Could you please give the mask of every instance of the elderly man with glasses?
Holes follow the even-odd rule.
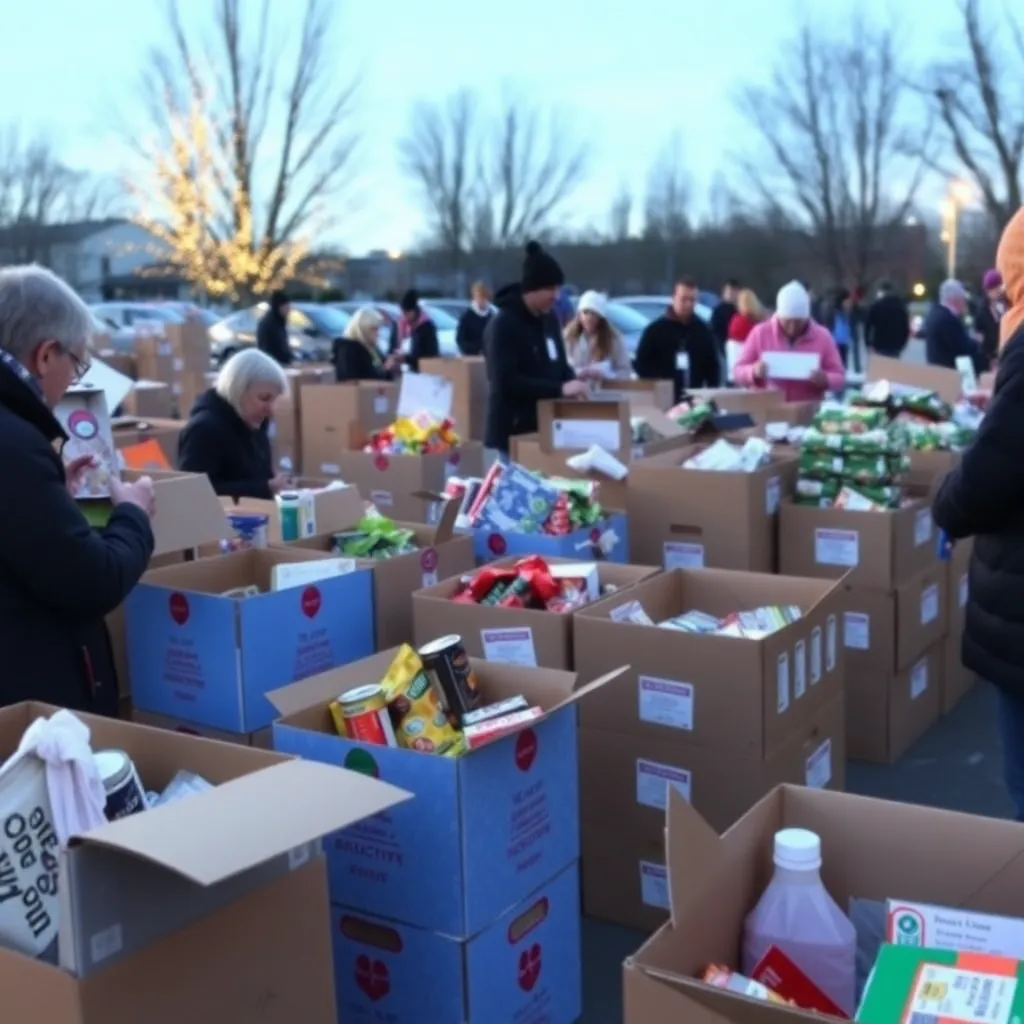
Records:
[[[86,374],[92,321],[88,308],[64,282],[42,267],[25,266],[0,268],[0,652],[0,705],[31,699],[79,710],[115,715],[118,705],[117,681],[104,616],[118,607],[143,574],[153,551],[153,488],[147,477],[130,484],[111,481],[113,512],[105,529],[92,530],[71,494],[76,478],[92,466],[88,456],[66,466],[58,452],[67,438],[53,411],[67,389]]]

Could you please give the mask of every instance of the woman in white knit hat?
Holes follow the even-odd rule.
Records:
[[[583,293],[579,301],[576,315],[567,326],[564,332],[567,356],[578,377],[584,379],[629,378],[632,369],[629,353],[621,336],[607,318],[607,296],[600,292],[591,290]]]

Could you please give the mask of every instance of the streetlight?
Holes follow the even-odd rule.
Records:
[[[947,245],[947,277],[953,279],[956,275],[958,232],[960,211],[974,205],[975,193],[970,183],[961,179],[953,179],[948,184],[947,193],[940,206],[942,225],[941,240]]]

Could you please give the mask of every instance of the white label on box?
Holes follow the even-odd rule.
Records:
[[[641,898],[644,904],[661,909],[671,910],[666,866],[640,860],[639,865],[640,874]]]
[[[639,709],[639,717],[641,721],[689,731],[693,730],[694,702],[694,693],[692,684],[646,676],[639,676],[638,681]]]
[[[958,598],[959,608],[965,608],[968,598],[968,574],[964,573],[960,578],[958,586]]]
[[[310,859],[310,844],[303,844],[288,851],[288,860],[289,870],[293,871],[305,865]]]
[[[822,675],[822,631],[820,625],[813,629],[811,636],[810,659],[810,681],[812,687],[820,682]]]
[[[667,792],[669,785],[689,803],[691,799],[691,776],[690,771],[638,758],[636,764],[636,798],[638,804],[664,811],[668,801]]]
[[[854,530],[843,530],[820,528],[815,530],[815,560],[817,564],[852,567],[859,563],[859,532]]]
[[[96,965],[120,952],[123,947],[123,931],[119,922],[90,936],[90,953],[92,964]]]
[[[440,521],[441,513],[442,503],[438,502],[428,502],[426,512],[427,525],[435,525]]]
[[[870,646],[870,618],[867,614],[847,611],[844,615],[844,647],[860,650],[868,650]]]
[[[807,683],[806,643],[802,640],[796,643],[794,650],[794,699],[798,700],[806,693]]]
[[[914,540],[915,546],[920,546],[929,542],[932,537],[932,520],[930,508],[925,507],[919,510],[916,515],[914,533]]]
[[[927,658],[924,658],[913,667],[910,677],[910,694],[912,701],[924,694],[928,687],[928,667]]]
[[[394,501],[392,492],[384,490],[372,490],[369,496],[372,503],[379,508],[389,508],[393,506]]]
[[[446,378],[437,375],[421,373],[404,373],[401,377],[396,413],[399,418],[412,417],[425,412],[435,419],[440,420],[450,416],[453,398],[454,384]]]
[[[166,341],[158,343],[157,348],[158,357],[171,357],[173,350],[171,343]],[[165,333],[161,324],[159,330],[152,332],[162,336]]]
[[[528,627],[498,629],[481,629],[481,637],[485,660],[503,662],[528,667],[538,667],[532,635],[532,629]]]
[[[172,361],[172,366],[174,371],[180,373],[184,371],[184,360],[179,357],[175,357]]]
[[[781,489],[780,478],[776,476],[769,478],[766,484],[766,513],[773,516],[778,510],[780,502]]]
[[[1005,976],[935,963],[926,963],[919,969],[907,1001],[908,1013],[900,1019],[925,1024],[936,1022],[983,1024],[1008,1024],[1019,1020],[1019,1015],[1011,1010],[1018,992],[1017,975]]]
[[[421,579],[422,587],[425,588],[436,586],[439,582],[438,577],[438,573],[435,571],[423,571]]]
[[[831,672],[835,669],[836,663],[837,624],[835,614],[828,617],[826,628],[826,672]]]
[[[338,476],[341,472],[340,464],[328,463],[322,463],[320,467],[321,471],[324,475]]]
[[[644,445],[640,444],[635,444],[631,450],[631,460],[638,460],[644,458]]]
[[[939,609],[939,589],[936,583],[925,588],[922,594],[921,601],[921,625],[927,625],[932,622],[938,617]]]
[[[789,657],[788,652],[783,652],[778,656],[777,669],[777,710],[780,715],[788,709],[790,702],[790,696]]]
[[[379,395],[374,398],[373,405],[373,410],[375,415],[383,415],[387,413],[389,408],[389,398],[385,395]]]
[[[805,785],[809,788],[826,788],[832,778],[831,755],[831,739],[826,739],[807,759],[805,763]]]
[[[666,570],[678,568],[704,568],[704,546],[700,544],[677,542],[665,542],[663,546],[663,565]]]

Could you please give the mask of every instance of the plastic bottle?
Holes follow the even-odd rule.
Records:
[[[856,934],[853,925],[828,893],[820,878],[821,845],[819,836],[810,830],[790,828],[777,832],[774,839],[774,874],[772,880],[745,922],[742,955],[742,972],[749,976],[771,946],[777,946],[826,994],[843,1010],[852,1016],[856,1006]]]

